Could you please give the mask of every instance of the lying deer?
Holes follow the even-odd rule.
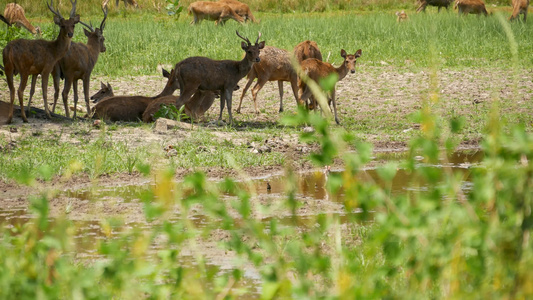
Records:
[[[154,116],[160,109],[162,105],[173,105],[179,109],[184,105],[185,105],[183,113],[190,118],[197,120],[201,119],[204,115],[207,110],[211,107],[214,101],[216,96],[214,92],[210,91],[204,91],[198,90],[187,104],[183,104],[183,99],[180,100],[178,96],[171,95],[158,98],[149,104],[142,116],[142,121],[147,123],[155,121]]]
[[[512,0],[512,7],[513,9],[512,14],[509,19],[511,21],[518,18],[519,20],[519,15],[523,13],[523,21],[526,22],[528,10],[529,2],[529,0]]]
[[[455,4],[454,9],[458,9],[458,14],[460,15],[475,14],[483,14],[488,17],[488,13],[485,7],[485,3],[481,0],[456,0]]]
[[[56,40],[52,41],[19,39],[9,42],[3,50],[3,60],[6,77],[10,91],[10,111],[7,119],[7,123],[11,122],[13,114],[13,106],[15,95],[15,90],[13,80],[13,76],[19,73],[21,77],[20,85],[17,91],[21,110],[21,116],[24,122],[28,122],[23,107],[23,96],[29,75],[36,76],[40,74],[42,78],[42,89],[46,115],[51,118],[47,101],[47,92],[49,76],[55,65],[66,53],[69,49],[74,32],[75,25],[79,22],[80,16],[75,14],[76,6],[76,1],[72,2],[72,9],[70,13],[70,17],[67,21],[62,17],[58,10],[53,10],[53,0],[49,4],[47,3],[48,8],[54,15],[54,21],[60,28],[59,34]]]
[[[156,99],[165,96],[172,95],[173,93],[179,86],[176,69],[172,69],[170,73],[163,69],[162,73],[164,77],[169,78],[162,92],[154,97],[138,96],[115,96],[101,100],[91,109],[92,117],[114,122],[119,121],[137,121],[142,119],[142,116],[148,105]]]
[[[23,8],[19,4],[15,3],[8,3],[5,8],[3,16],[0,16],[9,26],[14,25],[18,27],[22,27],[24,28],[33,34],[41,34],[41,30],[40,27],[35,27],[29,22],[25,16],[25,12]]]
[[[258,43],[261,36],[260,32],[254,46],[248,39],[241,36],[237,30],[236,35],[245,41],[241,43],[241,48],[246,52],[245,56],[241,61],[225,60],[215,60],[205,57],[189,57],[176,64],[176,68],[178,72],[180,91],[180,96],[177,102],[187,104],[194,93],[198,90],[215,91],[220,90],[221,93],[219,121],[222,120],[222,115],[226,102],[228,107],[229,119],[230,124],[233,124],[231,105],[232,105],[232,94],[238,83],[241,79],[249,73],[254,63],[260,62],[259,51],[265,47],[265,41]]]
[[[74,107],[73,118],[76,118],[76,109],[78,101],[78,80],[82,79],[83,89],[87,112],[90,112],[89,95],[91,74],[98,59],[100,53],[106,52],[106,48],[104,43],[105,39],[103,33],[107,16],[107,7],[103,10],[104,16],[99,28],[95,28],[80,21],[84,27],[84,33],[88,39],[87,44],[72,42],[70,49],[62,59],[55,66],[53,74],[55,92],[54,95],[54,103],[51,111],[54,112],[59,94],[59,82],[61,77],[65,79],[62,97],[65,109],[65,113],[66,117],[70,117],[68,103],[68,96],[71,86],[73,87],[74,97]]]
[[[337,74],[339,82],[341,80],[349,73],[355,73],[355,67],[357,58],[361,56],[361,49],[357,50],[354,55],[348,55],[344,49],[341,50],[341,57],[345,58],[342,65],[336,68],[330,64],[314,58],[304,60],[301,64],[302,72],[308,76],[311,79],[318,83],[322,79],[326,78],[332,74]],[[299,103],[307,103],[307,99],[312,95],[310,90],[304,82],[303,80],[300,80],[300,86],[301,94]],[[333,102],[333,107],[336,123],[340,124],[337,114],[335,95],[335,87],[333,87],[329,99],[328,106]]]
[[[92,103],[96,103],[104,99],[115,96],[114,95],[113,90],[110,84],[108,82],[107,85],[102,82],[101,83],[101,89],[98,91],[93,95],[89,98],[94,102]]]
[[[226,4],[227,5],[232,9],[234,10],[236,14],[237,14],[243,18],[245,22],[249,20],[254,23],[259,23],[260,21],[255,19],[248,5],[244,3],[240,2],[236,0],[219,0],[218,3]]]
[[[417,14],[418,13],[422,11],[425,12],[427,6],[434,6],[438,7],[438,12],[440,13],[441,8],[445,7],[447,11],[449,7],[453,1],[453,0],[418,0],[419,6],[416,10]]]
[[[261,51],[259,56],[260,62],[254,64],[247,75],[248,81],[243,90],[238,107],[236,111],[240,113],[242,101],[248,89],[251,85],[254,79],[257,78],[257,82],[252,90],[252,96],[254,103],[255,113],[260,114],[257,106],[257,95],[258,93],[268,81],[278,81],[279,92],[280,96],[280,105],[279,112],[283,112],[283,82],[286,81],[290,82],[296,102],[298,99],[298,77],[296,72],[292,66],[289,52],[285,50],[270,46],[266,46]]]
[[[196,24],[200,23],[203,19],[210,20],[215,20],[215,25],[221,24],[223,25],[229,19],[233,19],[239,23],[243,23],[244,19],[240,16],[229,6],[225,4],[216,2],[202,1],[198,1],[190,4],[188,8],[188,14],[193,15],[193,19],[190,24]]]

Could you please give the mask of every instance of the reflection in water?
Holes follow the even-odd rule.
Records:
[[[149,229],[149,225],[143,224],[129,223],[114,229],[110,236],[105,235],[100,221],[71,221],[77,229],[75,237],[75,246],[73,250],[78,258],[98,259],[98,242],[110,238],[117,237],[123,231],[128,231],[133,228],[138,229]],[[146,184],[116,187],[94,188],[82,190],[66,190],[63,195],[75,201],[89,200],[94,201],[105,201],[111,199],[118,199],[122,202],[138,202],[142,195],[154,188],[150,183]],[[296,178],[298,198],[326,200],[342,203],[344,196],[342,189],[335,195],[328,195],[326,188],[326,179],[322,171],[298,174]],[[449,168],[456,172],[461,172],[464,179],[462,187],[466,193],[470,190],[472,185],[469,181],[469,168],[481,160],[483,155],[480,151],[456,152],[440,164],[428,166],[438,168]],[[267,194],[276,197],[284,197],[287,187],[287,179],[284,175],[252,180],[253,193],[260,195]],[[426,190],[428,186],[418,181],[414,187],[413,174],[399,168],[390,186],[392,195],[422,191]],[[0,208],[0,223],[5,228],[19,228],[33,219],[25,207],[5,209]],[[260,288],[259,275],[253,270],[249,270],[244,274],[249,290],[258,292]],[[358,179],[365,182],[373,182],[383,185],[375,169],[360,171]],[[307,215],[298,217],[296,226],[303,227],[313,226],[316,221],[316,215]],[[189,218],[199,229],[203,227],[213,220],[201,215],[194,215]],[[382,154],[375,159],[383,162],[403,159],[402,155],[394,154]],[[279,224],[287,226],[295,226],[294,220],[289,217],[275,217]],[[182,256],[181,261],[185,267],[195,265],[195,259],[190,256]],[[349,218],[343,213],[337,213],[341,222],[346,222]],[[152,253],[160,249],[158,245],[154,245],[151,249]],[[266,218],[262,220],[268,225],[272,218]],[[249,188],[249,186],[243,183],[242,188]],[[219,273],[228,272],[231,270],[223,270]],[[55,220],[51,218],[52,228]],[[420,162],[418,166],[427,166]],[[332,174],[339,171],[333,170]],[[216,261],[211,263],[216,266]]]

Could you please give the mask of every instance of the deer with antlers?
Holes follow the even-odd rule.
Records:
[[[73,42],[69,50],[66,54],[56,65],[53,73],[54,87],[55,91],[52,112],[55,112],[55,108],[59,94],[59,82],[62,77],[65,81],[62,96],[66,116],[70,118],[68,102],[68,95],[71,87],[73,87],[74,97],[74,107],[73,118],[76,118],[76,111],[78,100],[78,80],[82,80],[87,112],[90,111],[89,97],[90,81],[91,74],[98,59],[100,53],[106,52],[106,48],[104,43],[105,39],[103,33],[108,12],[106,7],[102,9],[104,16],[99,28],[95,28],[80,21],[84,27],[84,33],[88,39],[87,44]]]
[[[0,19],[10,26],[13,25],[24,28],[33,34],[41,34],[41,30],[40,27],[34,27],[28,20],[25,16],[25,12],[23,8],[19,4],[15,3],[8,3],[5,8],[4,15],[0,15]]]
[[[280,98],[280,105],[279,112],[283,112],[283,82],[286,81],[290,82],[295,99],[298,103],[298,77],[296,72],[292,66],[289,51],[270,46],[266,46],[261,51],[259,56],[260,62],[254,64],[247,75],[248,81],[243,90],[238,107],[236,111],[240,114],[241,105],[244,97],[248,89],[251,85],[254,79],[257,78],[257,82],[252,89],[252,98],[254,102],[255,113],[260,114],[257,106],[257,95],[258,93],[268,81],[277,81]]]
[[[240,16],[229,6],[223,3],[214,2],[206,1],[198,1],[190,4],[188,8],[188,14],[193,15],[193,19],[190,24],[196,24],[200,23],[203,19],[210,20],[215,20],[215,25],[223,24],[229,19],[233,19],[239,23],[243,23],[244,19]]]
[[[221,121],[225,104],[227,104],[229,116],[229,123],[233,125],[232,110],[232,94],[238,83],[241,79],[249,73],[254,63],[260,62],[260,51],[266,46],[264,41],[258,43],[261,36],[260,31],[254,46],[249,39],[243,37],[236,31],[237,36],[245,41],[241,43],[242,50],[245,51],[245,56],[241,61],[225,60],[215,60],[205,57],[190,57],[176,64],[175,68],[179,74],[180,96],[177,102],[187,104],[194,93],[198,90],[215,91],[220,90],[221,95],[220,100],[220,110],[219,121]]]
[[[157,95],[152,97],[140,96],[115,96],[104,99],[98,102],[91,110],[92,118],[98,118],[113,122],[120,121],[137,121],[142,119],[142,116],[148,105],[157,99],[166,96],[172,95],[175,90],[180,87],[177,78],[177,74],[176,69],[172,69],[170,73],[164,69],[162,71],[164,77],[168,79],[163,91]]]
[[[357,59],[362,53],[361,49],[358,50],[352,55],[347,54],[343,48],[341,51],[341,56],[344,60],[342,65],[336,68],[332,65],[314,58],[304,60],[301,64],[301,68],[304,76],[299,76],[302,77],[306,76],[318,83],[321,80],[333,74],[337,74],[337,82],[343,79],[349,73],[355,73],[355,67]],[[310,89],[301,78],[300,83],[300,88],[301,92],[300,97],[300,103],[307,103],[307,101],[312,94]],[[330,96],[328,99],[328,105],[334,104],[333,105],[334,114],[336,123],[340,124],[337,113],[335,94],[335,87],[333,86],[331,90]]]
[[[51,41],[19,39],[9,42],[3,50],[3,60],[7,82],[10,92],[10,110],[7,120],[8,124],[12,121],[15,90],[13,79],[14,75],[20,74],[21,79],[19,87],[17,91],[21,110],[21,116],[24,122],[28,122],[23,107],[23,96],[29,75],[36,76],[40,74],[42,78],[42,90],[47,118],[51,118],[50,112],[48,108],[47,97],[47,92],[49,76],[55,65],[66,53],[70,47],[71,41],[74,34],[75,25],[79,22],[80,16],[76,14],[76,1],[71,0],[72,8],[68,21],[62,17],[58,9],[53,10],[53,0],[49,4],[47,3],[48,8],[54,15],[54,21],[60,28],[59,34],[56,40]]]

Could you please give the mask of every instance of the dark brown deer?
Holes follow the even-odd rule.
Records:
[[[483,0],[456,0],[454,8],[458,8],[458,14],[460,15],[475,14],[483,14],[488,17],[488,13],[486,9],[485,4]]]
[[[529,0],[512,0],[512,7],[513,9],[512,14],[509,19],[511,21],[515,19],[519,19],[519,15],[523,13],[523,21],[526,22],[528,10],[529,2]]]
[[[23,96],[29,75],[36,76],[40,74],[42,78],[42,89],[46,115],[51,118],[47,100],[47,92],[49,76],[55,65],[66,53],[69,49],[74,32],[75,25],[79,22],[80,16],[75,14],[76,5],[76,1],[72,2],[72,9],[70,13],[70,17],[67,21],[62,17],[58,10],[53,9],[53,0],[49,4],[47,3],[49,9],[54,15],[54,22],[61,27],[57,39],[53,41],[17,39],[12,41],[7,44],[3,51],[3,61],[10,94],[11,105],[7,120],[10,124],[13,114],[13,106],[15,95],[15,90],[13,80],[14,75],[20,74],[21,79],[18,91],[18,95],[21,111],[21,116],[24,122],[28,122],[23,107]]]
[[[215,25],[222,24],[223,26],[228,19],[233,19],[239,23],[243,23],[244,19],[240,16],[229,6],[225,4],[216,2],[202,1],[198,1],[190,4],[188,8],[188,14],[193,15],[193,19],[190,24],[196,24],[200,23],[203,19],[210,20],[215,20]]]
[[[15,3],[8,3],[5,8],[3,17],[0,14],[0,19],[1,19],[10,26],[14,25],[18,27],[22,27],[24,28],[33,34],[41,34],[40,27],[35,27],[29,22],[25,16],[25,12],[23,8],[19,4]]]
[[[173,93],[179,86],[176,69],[172,69],[170,73],[163,69],[163,76],[169,79],[168,80],[162,92],[154,97],[138,96],[115,96],[101,100],[91,109],[92,117],[114,122],[119,121],[130,121],[132,122],[142,120],[142,116],[148,105],[156,99],[165,96],[172,95]]]
[[[358,50],[352,55],[347,54],[343,48],[341,51],[341,57],[345,58],[342,65],[336,68],[330,64],[314,58],[304,60],[301,64],[302,72],[308,76],[311,79],[318,83],[322,79],[326,78],[332,74],[336,74],[338,77],[337,81],[341,80],[349,73],[355,73],[355,67],[357,59],[362,53],[361,49]],[[300,98],[300,103],[306,103],[308,98],[312,95],[311,91],[307,85],[301,79],[300,86],[301,93]],[[340,124],[337,114],[335,95],[335,87],[333,87],[329,99],[328,105],[334,104],[333,105],[334,114],[336,123]]]
[[[257,95],[258,93],[268,81],[277,81],[279,90],[280,100],[280,105],[279,112],[283,112],[283,82],[286,81],[290,82],[296,102],[298,99],[298,77],[296,72],[292,66],[289,52],[285,50],[270,46],[266,46],[261,51],[259,56],[260,62],[253,64],[252,68],[247,76],[248,81],[243,90],[237,110],[239,114],[243,99],[248,89],[251,85],[254,79],[257,78],[257,82],[252,89],[252,96],[254,103],[255,113],[260,114],[257,106]]]
[[[104,43],[105,39],[103,33],[107,16],[107,7],[103,9],[104,16],[99,28],[95,28],[80,21],[81,24],[87,28],[84,32],[88,39],[87,44],[81,43],[76,43],[72,42],[69,50],[63,58],[56,64],[53,74],[55,92],[54,95],[54,103],[51,111],[54,112],[59,94],[59,82],[61,78],[65,79],[64,87],[62,93],[62,97],[64,105],[66,117],[70,117],[68,102],[68,96],[71,87],[73,87],[74,97],[74,107],[73,118],[76,118],[77,105],[78,101],[78,80],[82,79],[83,89],[87,112],[90,111],[89,95],[91,74],[98,59],[100,53],[106,52],[106,48]]]
[[[445,7],[447,11],[449,7],[453,1],[454,0],[420,0],[419,2],[418,0],[419,6],[416,10],[417,14],[418,13],[422,11],[425,12],[427,6],[433,6],[438,7],[438,12],[440,13],[441,8]]]
[[[251,11],[248,5],[239,1],[235,0],[219,0],[218,3],[222,3],[227,5],[234,10],[236,14],[237,14],[243,18],[245,22],[249,20],[254,23],[260,23],[260,20],[256,20]]]
[[[211,91],[206,91],[198,90],[191,99],[188,104],[182,103],[178,96],[174,96],[172,95],[158,98],[149,104],[142,116],[142,120],[147,123],[154,121],[154,116],[160,109],[162,105],[173,105],[179,109],[184,105],[185,105],[183,113],[190,118],[197,120],[201,119],[204,115],[207,110],[212,106],[216,97],[215,93]]]
[[[254,46],[248,39],[241,36],[237,30],[236,35],[245,41],[241,43],[241,48],[246,52],[245,56],[241,61],[225,60],[215,60],[205,57],[189,57],[176,64],[176,69],[179,70],[178,74],[180,90],[180,96],[177,103],[188,103],[193,95],[198,90],[215,91],[220,90],[221,95],[220,102],[220,110],[219,121],[221,121],[225,103],[228,107],[229,119],[229,123],[233,124],[232,112],[231,108],[232,102],[232,94],[238,83],[241,79],[249,73],[254,63],[260,62],[259,51],[265,47],[265,41],[258,43],[261,36],[260,32]]]
[[[92,103],[96,103],[104,99],[115,96],[114,95],[113,90],[110,84],[108,82],[107,85],[102,82],[101,83],[101,89],[98,91],[93,95],[89,98],[94,102]]]

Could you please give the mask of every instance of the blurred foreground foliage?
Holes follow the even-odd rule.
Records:
[[[456,174],[446,167],[435,167],[453,150],[453,134],[461,129],[461,122],[455,119],[444,125],[429,109],[423,108],[420,114],[422,136],[412,141],[408,157],[399,163],[389,163],[379,168],[378,173],[385,184],[358,181],[356,176],[371,158],[371,146],[356,141],[348,132],[328,128],[331,121],[303,111],[285,121],[291,125],[312,124],[315,133],[306,133],[302,139],[320,141],[322,151],[312,155],[318,166],[328,164],[336,157],[342,157],[346,167],[342,173],[331,173],[327,188],[332,195],[342,187],[345,195],[343,216],[325,213],[314,216],[313,226],[304,228],[296,226],[301,218],[296,212],[300,204],[296,198],[297,186],[294,174],[288,169],[284,207],[291,212],[291,224],[281,224],[276,217],[267,222],[255,217],[258,211],[268,209],[254,202],[252,195],[231,178],[219,183],[208,182],[204,173],[193,173],[185,178],[181,189],[176,188],[173,170],[144,170],[155,179],[151,192],[142,196],[149,229],[122,230],[125,220],[101,220],[100,226],[105,237],[97,243],[94,260],[87,261],[75,254],[75,226],[66,218],[50,219],[46,193],[30,200],[35,217],[32,221],[10,228],[3,226],[0,244],[0,299],[104,299],[233,298],[252,292],[241,286],[247,268],[255,268],[261,276],[262,287],[259,292],[262,298],[401,298],[405,299],[450,298],[478,298],[527,299],[533,297],[533,249],[530,238],[533,222],[531,212],[533,197],[533,136],[519,126],[510,132],[502,132],[496,107],[488,123],[483,145],[484,159],[466,173]],[[221,230],[228,233],[219,245],[241,258],[234,271],[223,272],[209,265],[201,254],[197,241]],[[389,187],[399,167],[415,175],[410,185],[413,191],[397,196],[392,195]],[[194,255],[195,264],[183,264],[181,257],[184,248]],[[191,221],[191,214],[203,214],[207,219],[201,226]],[[342,151],[347,144],[356,145],[356,153]],[[467,175],[473,186],[466,193],[463,187]],[[234,195],[233,200],[224,200],[222,194]],[[414,188],[424,185],[425,191]]]

